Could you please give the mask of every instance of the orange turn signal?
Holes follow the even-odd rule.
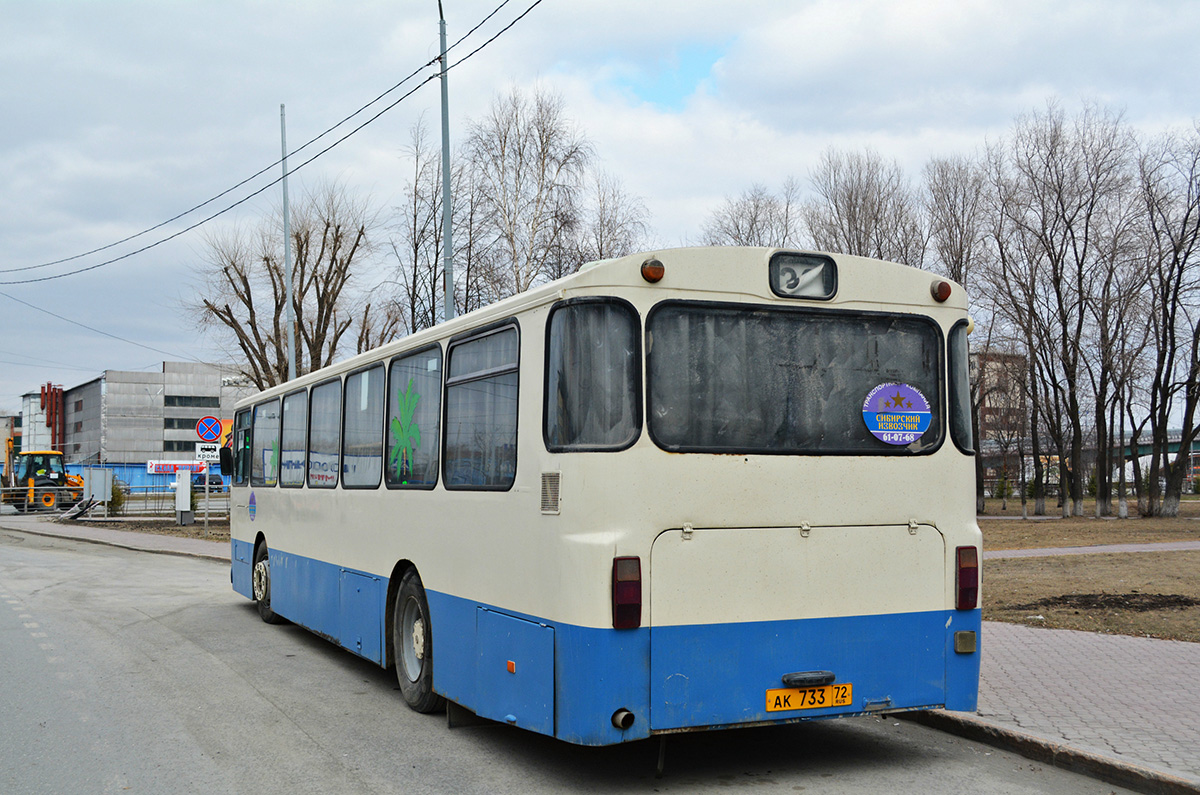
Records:
[[[662,279],[665,274],[665,267],[661,261],[652,257],[643,262],[641,266],[641,275],[648,283],[656,283]]]

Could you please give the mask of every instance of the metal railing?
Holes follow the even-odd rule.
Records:
[[[92,519],[106,516],[145,517],[163,517],[174,518],[176,514],[175,490],[159,486],[133,487],[120,485],[120,498],[95,505],[88,514]],[[42,500],[42,494],[51,490],[47,488],[35,488],[34,500],[31,505],[28,500],[29,487],[0,488],[0,513],[23,512],[47,516],[65,512],[75,505],[66,495],[67,489],[57,489],[53,500]],[[228,487],[219,492],[214,485],[208,495],[208,517],[213,518],[228,518],[230,505]],[[197,518],[202,517],[205,511],[205,495],[203,489],[192,489],[192,511]],[[52,507],[46,506],[45,502],[53,502]]]

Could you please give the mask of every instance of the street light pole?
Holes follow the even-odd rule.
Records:
[[[287,161],[285,106],[281,102],[281,127],[283,211],[286,302],[286,322],[288,366],[288,380],[296,379],[295,324],[293,301],[293,286],[290,244],[290,216],[288,198],[287,175],[288,177]]]
[[[450,176],[450,145],[449,132],[446,27],[441,0],[438,0],[440,36],[441,92],[442,158],[443,243],[444,253],[444,320],[451,320],[455,315],[453,277],[452,210]]]

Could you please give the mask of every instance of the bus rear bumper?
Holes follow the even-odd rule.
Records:
[[[679,626],[616,630],[558,624],[430,593],[431,615],[439,630],[435,690],[481,716],[584,745],[607,745],[642,739],[651,735],[931,708],[974,710],[977,698],[979,653],[955,653],[954,633],[979,631],[980,611],[951,611],[729,624]],[[783,674],[813,670],[833,671],[836,684],[851,685],[849,703],[772,711],[767,690],[784,689]],[[622,710],[633,715],[626,729],[615,725]]]

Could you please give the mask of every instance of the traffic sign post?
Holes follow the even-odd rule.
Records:
[[[201,441],[196,447],[196,457],[198,461],[209,463],[219,462],[219,441],[222,431],[221,422],[217,417],[207,416],[197,422],[196,431]],[[209,523],[209,496],[210,492],[209,477],[210,467],[206,466],[203,474],[204,488],[204,536],[208,537]]]

